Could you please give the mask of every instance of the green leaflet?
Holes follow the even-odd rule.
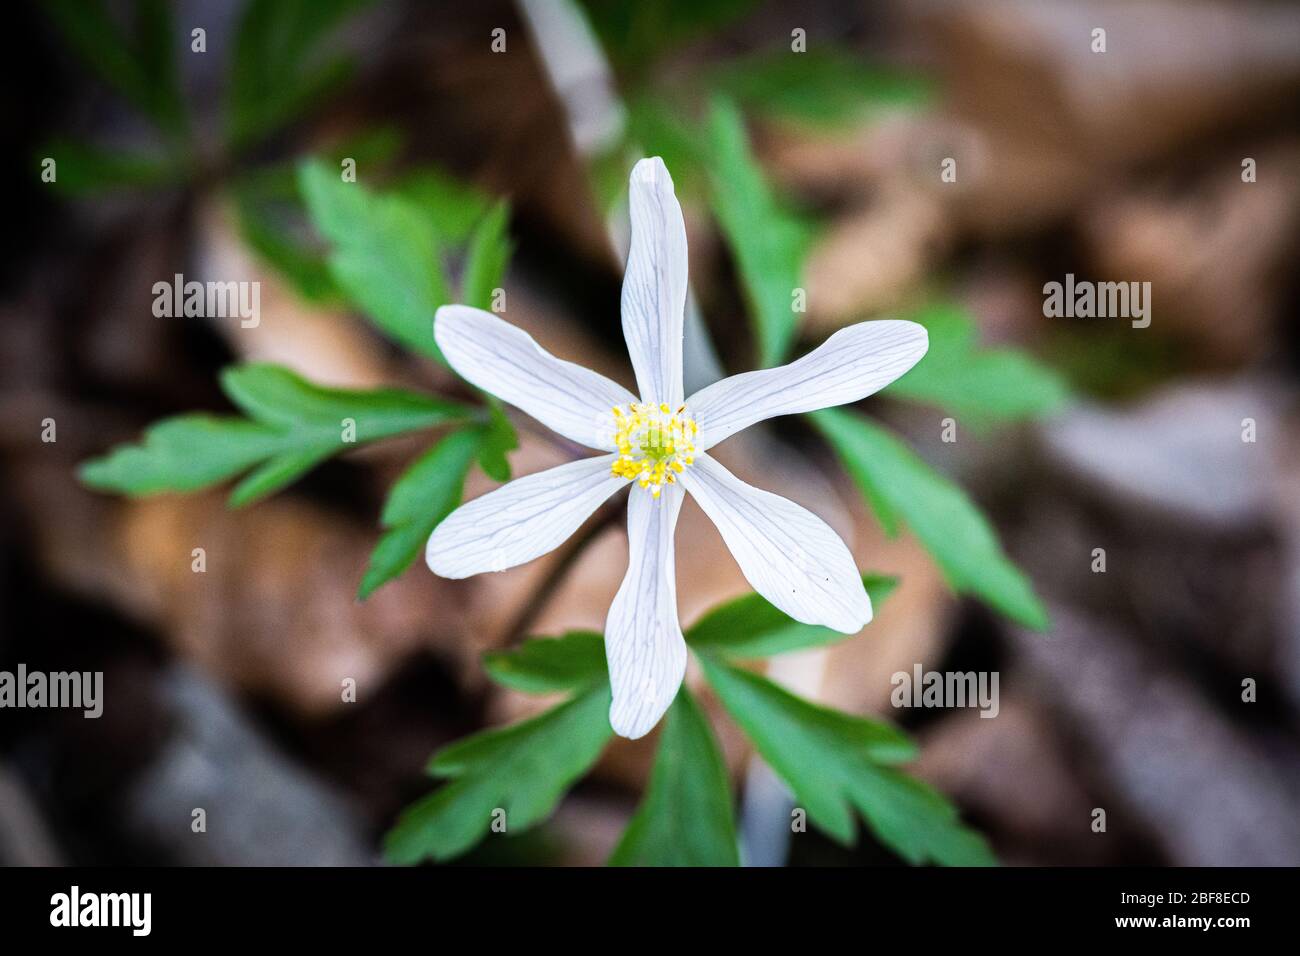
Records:
[[[304,203],[298,187],[297,162],[288,161],[241,172],[232,180],[230,188],[235,200],[241,232],[248,245],[289,281],[303,298],[312,303],[337,303],[342,297],[331,275],[324,247],[311,233]],[[321,152],[321,160],[338,169],[343,158],[354,159],[359,170],[385,169],[401,149],[401,135],[394,128],[381,126],[361,129]]]
[[[241,419],[200,414],[187,414],[158,422],[148,428],[140,445],[121,445],[104,457],[85,463],[80,470],[81,480],[91,487],[138,496],[167,491],[193,491],[227,479],[276,454],[284,445],[278,430]]]
[[[346,78],[352,67],[347,57],[321,58],[319,54],[324,41],[346,19],[370,0],[251,0],[245,5],[236,33],[227,94],[226,111],[227,136],[232,146],[240,147],[280,127]]]
[[[221,376],[222,387],[231,401],[253,419],[266,423],[319,432],[322,440],[328,435],[330,441],[337,442],[341,421],[355,421],[357,441],[370,441],[468,416],[470,409],[453,402],[396,388],[346,389],[322,387],[309,382],[282,366],[264,363],[253,363],[225,369]]]
[[[740,17],[756,5],[756,0],[659,0],[653,3],[631,2],[610,2],[606,0],[582,0],[582,6],[605,51],[618,66],[634,70],[642,69],[652,60],[682,43],[720,27]]]
[[[233,184],[232,191],[241,235],[249,247],[281,274],[307,302],[326,303],[339,298],[339,292],[331,275],[324,253],[300,234],[299,225],[304,216],[295,190],[286,197],[277,195],[273,188],[276,184],[261,181],[274,177],[245,176]]]
[[[64,195],[85,195],[118,190],[152,188],[181,181],[186,173],[183,163],[173,155],[130,153],[81,144],[67,139],[59,139],[43,144],[39,159],[50,158],[56,162],[56,178],[53,184]]]
[[[708,150],[705,159],[714,213],[735,259],[755,324],[760,367],[778,365],[787,355],[796,330],[793,293],[800,286],[803,264],[809,244],[809,230],[777,205],[750,150],[741,115],[732,103],[720,99],[713,105],[707,131]]]
[[[896,534],[900,520],[904,521],[938,563],[948,583],[959,592],[976,594],[1011,618],[1029,627],[1044,629],[1048,624],[1047,614],[1027,578],[1006,556],[989,521],[958,486],[939,474],[894,436],[857,414],[837,409],[829,409],[812,413],[812,419],[828,439],[889,533]]]
[[[953,303],[936,303],[909,317],[927,327],[930,347],[924,359],[885,389],[886,394],[936,405],[957,415],[977,427],[1039,417],[1058,409],[1068,399],[1069,389],[1059,375],[1022,352],[1010,349],[977,349],[975,322],[961,306]]]
[[[511,476],[511,468],[506,454],[520,446],[516,430],[505,413],[500,402],[492,396],[485,396],[488,404],[490,418],[488,424],[482,433],[478,449],[478,461],[481,469],[490,477],[499,482],[507,482]]]
[[[849,636],[824,627],[806,624],[793,620],[755,592],[710,610],[687,631],[685,636],[688,643],[693,649],[715,652],[730,658],[762,658],[792,650],[827,644],[842,640]],[[897,579],[879,575],[863,575],[863,581],[875,610],[897,585]]]
[[[933,92],[930,84],[918,74],[884,66],[870,64],[850,51],[822,45],[794,56],[787,50],[759,53],[730,60],[709,75],[713,87],[744,105],[775,117],[828,126],[852,122],[875,110],[891,108],[917,109],[929,103]]]
[[[739,862],[731,790],[722,757],[709,723],[684,685],[664,719],[655,763],[644,798],[609,861],[612,866],[737,866]]]
[[[444,275],[437,232],[427,215],[417,206],[397,196],[373,194],[359,182],[343,182],[339,171],[318,160],[309,160],[299,168],[299,187],[316,226],[333,246],[327,261],[334,281],[361,310],[396,341],[416,351],[443,361],[433,337],[433,321],[437,308],[451,301],[448,283]]]
[[[223,389],[249,419],[191,413],[162,421],[147,429],[141,444],[120,446],[107,455],[83,464],[80,478],[91,487],[139,496],[166,491],[193,491],[227,479],[260,465],[232,494],[231,505],[243,505],[278,490],[321,461],[356,444],[468,418],[473,412],[461,405],[395,389],[356,390],[330,389],[314,385],[278,365],[254,364],[227,369],[222,376]]]
[[[165,132],[176,138],[183,136],[187,128],[187,116],[175,63],[174,48],[178,35],[174,28],[169,0],[137,0],[133,5],[134,20],[131,35],[125,34],[100,0],[45,0],[44,8],[74,50],[105,80]]]
[[[384,532],[372,553],[358,592],[358,598],[363,601],[380,586],[403,573],[417,558],[434,529],[460,503],[466,474],[483,441],[484,429],[466,429],[449,434],[414,462],[401,476],[390,491],[381,516]]]
[[[889,765],[911,758],[914,749],[905,736],[887,725],[820,707],[796,697],[762,677],[734,667],[709,654],[698,655],[707,680],[731,715],[770,765],[792,789],[797,803],[817,826],[840,843],[851,844],[855,838],[854,809],[860,814],[876,837],[908,862],[917,864],[931,861],[946,865],[986,865],[996,862],[982,837],[961,824],[955,808],[935,790]]]
[[[532,719],[503,728],[481,732],[442,749],[430,763],[430,773],[451,781],[407,809],[385,839],[385,851],[390,862],[413,864],[425,858],[444,861],[467,851],[488,832],[496,810],[504,811],[506,832],[516,834],[547,818],[563,795],[595,762],[612,733],[607,716],[611,693],[604,679],[564,703]]]
[[[491,312],[494,290],[502,285],[506,268],[512,253],[512,244],[507,232],[510,210],[509,203],[503,200],[493,206],[474,229],[469,239],[460,300],[465,304]]]
[[[392,192],[420,210],[436,227],[439,237],[450,246],[460,246],[467,242],[493,204],[490,196],[477,187],[464,183],[435,167],[426,166],[408,173],[393,185]]]
[[[607,673],[603,635],[587,631],[572,631],[559,638],[538,637],[529,639],[514,650],[489,652],[484,657],[484,666],[489,676],[498,684],[530,694],[541,694],[568,691],[605,681]]]

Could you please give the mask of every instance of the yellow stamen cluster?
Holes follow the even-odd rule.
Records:
[[[685,415],[685,405],[673,412],[668,404],[633,404],[626,407],[616,406],[612,409],[616,427],[615,440],[619,454],[611,468],[612,475],[636,481],[641,488],[649,490],[654,498],[658,498],[664,485],[675,483],[679,474],[694,462],[695,442],[698,430],[696,423]]]

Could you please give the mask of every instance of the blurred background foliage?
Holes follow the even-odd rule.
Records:
[[[1294,14],[1277,5],[1148,5],[1145,19],[1110,3],[1024,5],[561,2],[475,5],[249,0],[220,15],[188,3],[52,0],[23,15],[32,55],[52,53],[62,80],[26,109],[29,194],[16,208],[38,226],[15,295],[13,411],[59,422],[58,447],[13,441],[7,476],[27,517],[8,537],[11,634],[3,659],[87,660],[82,628],[109,633],[89,657],[144,691],[110,731],[152,741],[125,770],[96,768],[97,732],[30,720],[4,737],[15,792],[39,795],[49,857],[207,862],[352,862],[376,859],[382,830],[423,790],[419,766],[447,782],[405,811],[385,843],[390,860],[455,859],[488,837],[493,807],[507,807],[512,836],[491,835],[469,858],[497,862],[736,863],[738,842],[749,862],[987,862],[992,857],[943,790],[1009,862],[1295,862],[1294,823],[1276,815],[1295,796],[1287,535],[1285,414],[1294,381],[1294,340],[1280,319],[1294,299],[1296,179]],[[682,616],[701,667],[652,742],[610,744],[598,630],[620,571],[618,510],[602,511],[570,549],[487,583],[450,584],[412,567],[431,529],[463,498],[575,454],[445,370],[429,330],[436,306],[453,300],[500,310],[556,352],[625,379],[617,312],[627,170],[640,155],[663,155],[686,206],[693,264],[687,379],[784,363],[847,323],[886,314],[911,317],[931,330],[931,353],[878,400],[777,425],[728,451],[728,464],[819,512],[848,537],[861,565],[900,583],[865,634],[851,641],[791,622],[751,595],[713,536],[682,538]],[[913,667],[1003,671],[1000,717],[890,709],[890,674]],[[1065,274],[1154,282],[1158,322],[1043,319],[1040,286]],[[263,281],[262,322],[152,318],[146,290],[172,276]],[[199,793],[242,821],[229,837],[197,850],[164,821]],[[1143,734],[1210,743],[1211,759],[1135,765]],[[1169,804],[1227,756],[1239,776],[1178,811]],[[90,794],[109,794],[125,813],[100,827],[64,823]],[[186,746],[229,774],[219,793],[175,762]],[[1274,421],[1268,458],[1239,439],[1244,417]],[[1241,195],[1243,151],[1266,156],[1270,177]],[[1124,40],[1106,60],[1088,51],[1090,23]],[[1207,70],[1192,53],[1225,31],[1234,44]],[[1222,501],[1197,493],[1208,466],[1237,489]],[[1109,837],[1088,829],[1097,805],[1119,808]],[[1258,707],[1239,702],[1243,674],[1270,688]],[[236,479],[229,513],[198,491]],[[787,835],[792,805],[809,811],[811,835]],[[1244,818],[1271,820],[1270,840],[1240,836]],[[58,162],[53,184],[30,175],[47,156]],[[202,546],[213,570],[191,571],[191,548]],[[1207,584],[1227,553],[1241,570]],[[765,677],[732,661],[771,657]],[[344,416],[356,422],[356,447],[334,427]],[[940,179],[941,161],[956,156],[957,181]]]

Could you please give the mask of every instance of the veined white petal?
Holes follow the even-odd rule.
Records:
[[[665,403],[677,408],[683,396],[682,345],[688,266],[685,226],[671,176],[660,157],[639,160],[631,172],[629,194],[631,241],[621,297],[622,325],[642,401],[656,404]]]
[[[797,620],[851,634],[858,632],[872,619],[872,606],[854,561],[846,545],[826,523],[806,509],[782,497],[744,483],[709,455],[702,455],[679,478],[719,530],[725,542],[752,587],[775,606]]]
[[[857,401],[875,392],[901,376],[920,360],[928,348],[928,334],[923,326],[906,320],[880,320],[859,323],[837,331],[818,348],[788,365],[738,374],[705,387],[687,400],[688,413],[699,425],[698,449],[707,449],[747,426],[772,417],[810,411]]]
[[[557,358],[542,348],[528,333],[490,313],[463,305],[448,305],[436,310],[434,338],[453,369],[468,381],[516,407],[563,436],[593,449],[614,450],[612,406],[626,405],[637,400],[627,389],[591,370]]]
[[[677,612],[674,549],[674,529],[684,495],[679,484],[666,485],[657,500],[647,493],[634,490],[630,497],[628,514],[629,562],[627,573],[611,605],[605,629],[606,651],[612,690],[610,722],[616,733],[635,740],[651,730],[673,701],[685,674],[687,654]]]
[[[488,571],[499,571],[523,564],[551,551],[568,538],[598,506],[628,482],[609,473],[614,455],[606,455],[572,462],[519,478],[459,507],[436,527],[426,545],[426,561],[431,570],[442,577],[459,579]]]

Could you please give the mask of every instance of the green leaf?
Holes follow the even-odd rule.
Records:
[[[385,840],[385,852],[391,863],[412,864],[426,858],[445,861],[467,851],[489,831],[495,809],[504,810],[507,831],[518,834],[548,817],[566,791],[593,765],[612,733],[607,717],[610,698],[608,683],[602,682],[537,717],[505,728],[486,731],[454,743],[437,754],[430,765],[430,773],[452,781],[406,810]]]
[[[709,152],[706,158],[713,209],[735,259],[755,325],[760,366],[778,365],[788,353],[796,330],[797,316],[793,309],[793,291],[800,286],[803,264],[809,245],[809,233],[803,224],[778,207],[750,150],[740,112],[727,100],[717,100],[712,109],[708,131]]]
[[[232,189],[241,234],[245,242],[269,265],[282,275],[307,302],[320,303],[338,299],[340,294],[330,272],[326,256],[304,233],[306,215],[297,192],[294,175],[290,170],[289,181],[291,192],[286,196],[276,195],[269,187],[275,184],[260,181],[271,177],[244,176]]]
[[[138,496],[167,491],[193,491],[232,477],[280,451],[284,446],[283,436],[278,430],[240,419],[199,414],[189,414],[160,421],[146,429],[141,445],[122,445],[104,457],[82,464],[80,479],[90,487]]]
[[[621,67],[636,70],[644,68],[650,61],[689,40],[726,25],[754,8],[757,0],[658,0],[654,3],[583,0],[582,6],[605,51]]]
[[[318,160],[307,161],[299,169],[299,185],[316,227],[334,245],[328,261],[335,282],[363,312],[400,344],[443,361],[433,337],[433,318],[438,307],[451,301],[434,226],[417,207],[395,196],[373,194],[358,182],[342,182],[339,171]]]
[[[646,794],[608,862],[615,866],[739,866],[731,793],[726,768],[709,723],[686,688],[682,686],[666,716]]]
[[[640,147],[640,155],[660,156],[672,174],[677,193],[681,196],[703,195],[701,185],[707,152],[697,124],[686,119],[684,106],[648,91],[634,98],[628,102],[628,138]],[[625,198],[628,186],[628,157],[620,150],[609,155],[608,169],[602,169],[599,194],[604,201],[601,208],[608,208]]]
[[[380,586],[403,573],[417,558],[434,529],[460,503],[466,474],[482,440],[482,429],[466,429],[449,434],[414,462],[399,478],[390,492],[381,516],[381,523],[385,530],[373,552],[359,588],[358,598],[363,601]]]
[[[760,595],[750,594],[712,609],[696,622],[685,634],[687,642],[696,649],[712,651],[730,658],[761,658],[793,650],[824,645],[845,639],[848,635],[824,627],[797,622],[776,608]],[[896,588],[897,578],[871,574],[862,576],[874,609]]]
[[[255,469],[240,482],[230,494],[229,506],[237,508],[246,506],[266,498],[292,483],[332,455],[336,449],[329,447],[286,452],[270,459]]]
[[[506,453],[519,447],[517,432],[502,408],[501,403],[493,397],[487,396],[490,413],[489,424],[482,434],[478,450],[478,461],[481,469],[490,477],[499,482],[507,482],[511,476],[511,469]]]
[[[796,803],[807,811],[810,820],[835,840],[848,845],[855,841],[854,809],[861,815],[877,839],[912,864],[933,861],[945,865],[986,865],[996,862],[982,837],[962,825],[955,809],[940,793],[889,765],[911,757],[914,749],[905,736],[888,725],[823,708],[796,697],[762,677],[734,667],[706,653],[698,657],[709,682],[732,717],[794,793]]]
[[[450,246],[457,247],[467,242],[492,205],[491,198],[481,189],[463,182],[434,167],[424,167],[407,175],[394,185],[392,192],[419,210],[434,225],[439,238]]]
[[[329,444],[342,443],[341,432],[345,420],[355,422],[355,442],[371,441],[414,430],[467,418],[472,412],[465,405],[396,388],[358,389],[328,388],[311,383],[284,367],[267,363],[251,363],[225,369],[220,376],[223,390],[234,404],[256,421],[294,429],[298,434],[311,436]]]
[[[501,200],[491,209],[475,229],[470,238],[461,290],[461,299],[465,304],[484,310],[491,310],[494,290],[502,286],[506,268],[512,252],[512,244],[507,232],[510,210],[508,202]]]
[[[963,307],[952,303],[936,303],[909,317],[925,326],[929,333],[929,351],[920,362],[886,389],[887,394],[929,403],[955,413],[979,428],[998,421],[1016,421],[1044,416],[1062,406],[1070,393],[1062,377],[1021,352],[1009,349],[980,350],[976,346],[976,324]]]
[[[56,176],[54,185],[60,192],[69,195],[83,195],[135,189],[151,188],[180,182],[186,173],[180,161],[173,156],[125,152],[101,148],[62,139],[45,144],[38,159],[49,157],[56,161]]]
[[[785,50],[755,54],[730,60],[712,73],[711,81],[715,88],[746,106],[776,117],[829,126],[851,122],[882,108],[916,109],[929,104],[933,93],[931,85],[918,73],[867,63],[860,56],[845,50],[820,46],[800,54]]]
[[[901,518],[935,559],[949,584],[959,592],[976,594],[1008,616],[1029,627],[1044,629],[1048,623],[1047,614],[1027,578],[1006,556],[989,521],[958,486],[936,472],[896,437],[860,416],[835,408],[812,413],[812,418],[831,443],[890,534],[896,533]]]
[[[235,37],[226,107],[227,134],[232,145],[238,148],[288,122],[327,92],[341,84],[350,72],[352,63],[346,58],[322,59],[320,52],[324,41],[340,24],[370,0],[249,0],[244,8]]]
[[[571,631],[558,638],[531,638],[515,649],[490,652],[484,655],[484,666],[489,676],[501,685],[530,694],[542,694],[576,690],[607,679],[605,648],[602,634],[586,631]]]
[[[249,419],[192,414],[165,420],[147,428],[142,444],[121,446],[102,458],[84,464],[81,479],[91,487],[139,496],[168,491],[193,491],[225,480],[260,465],[232,494],[231,505],[247,504],[285,486],[326,458],[360,443],[469,418],[473,412],[462,405],[394,389],[354,390],[324,388],[307,382],[287,369],[265,363],[229,368],[221,376],[224,391]]]
[[[168,0],[135,0],[133,35],[128,37],[100,0],[46,0],[43,7],[75,51],[106,81],[164,131],[175,136],[183,135],[187,126],[186,112],[175,64],[174,47],[182,38],[173,27]]]

